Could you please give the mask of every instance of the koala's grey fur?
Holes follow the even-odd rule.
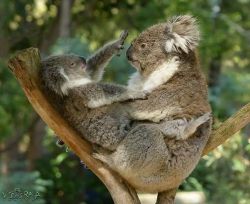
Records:
[[[137,122],[134,123],[134,127],[122,141],[115,151],[111,153],[102,152],[93,156],[107,164],[121,175],[133,186],[141,191],[154,192],[159,192],[164,191],[178,187],[181,183],[191,172],[195,167],[201,157],[202,151],[209,137],[211,127],[210,106],[208,102],[208,97],[206,81],[200,69],[199,60],[195,50],[199,40],[199,31],[195,19],[190,16],[179,16],[171,19],[164,23],[154,25],[141,33],[133,42],[127,52],[127,56],[129,60],[138,70],[129,83],[129,87],[138,90],[142,90],[151,92],[145,100],[137,100],[126,103],[133,118],[139,120],[150,120],[160,122],[160,124]],[[173,125],[165,125],[173,120],[182,122],[186,119],[191,121],[195,118],[199,118],[203,116],[202,122],[193,129],[191,134],[186,134],[182,140],[171,139],[167,133]],[[149,86],[146,82],[155,71],[161,69],[161,71]],[[162,125],[166,127],[165,133],[159,126]],[[193,133],[199,125],[201,125],[195,133]],[[166,70],[170,73],[163,75]]]

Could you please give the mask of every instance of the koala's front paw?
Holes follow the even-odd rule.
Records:
[[[206,113],[196,119],[197,124],[200,125],[206,122],[212,118],[212,114],[209,112],[207,113]]]
[[[123,46],[126,39],[128,35],[128,31],[126,30],[124,30],[121,34],[119,39],[114,43],[115,48],[117,52],[117,54],[115,55],[120,56],[120,50],[124,49],[124,46]]]
[[[138,91],[133,90],[129,91],[129,98],[132,99],[144,99],[148,96],[147,95],[145,92],[141,91]]]
[[[128,30],[124,30],[121,34],[119,40],[122,45],[124,44],[124,42],[126,39],[128,35]]]

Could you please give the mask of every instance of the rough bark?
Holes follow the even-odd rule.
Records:
[[[250,123],[250,103],[248,103],[239,110],[239,111],[229,118],[219,126],[219,127],[212,131],[212,133],[208,142],[203,152],[203,155],[205,155],[217,147],[222,144],[233,135]]]
[[[170,190],[158,193],[156,204],[174,204],[175,196],[178,189],[172,189]]]
[[[19,52],[15,57],[10,59],[9,63],[9,67],[20,83],[27,97],[34,108],[41,117],[55,133],[57,135],[63,140],[70,149],[76,153],[80,158],[102,181],[108,189],[113,199],[115,204],[135,204],[140,203],[136,191],[114,172],[95,159],[91,156],[92,150],[90,144],[82,139],[52,107],[47,100],[41,91],[39,83],[38,71],[40,66],[40,60],[39,51],[33,47]],[[213,133],[204,151],[204,155],[218,146],[250,122],[250,102],[226,121],[217,129]],[[167,192],[159,193],[157,204],[161,204],[166,203],[166,199],[169,199],[170,194],[170,204],[174,199],[175,191]]]

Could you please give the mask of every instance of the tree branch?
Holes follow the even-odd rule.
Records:
[[[250,123],[250,103],[249,103],[243,107],[236,113],[219,126],[217,129],[213,130],[213,131],[207,144],[203,152],[203,155],[205,155],[214,149],[218,146],[224,143],[225,141],[236,133],[248,124]]]
[[[36,111],[41,117],[48,125],[64,142],[88,167],[92,171],[101,179],[108,189],[113,199],[115,204],[136,204],[140,203],[136,191],[125,182],[114,172],[109,169],[100,162],[94,159],[91,155],[92,149],[89,143],[83,140],[53,108],[49,103],[44,95],[41,90],[40,85],[38,73],[39,73],[40,63],[40,57],[38,49],[34,48],[31,48],[21,51],[14,57],[10,59],[8,64],[10,69],[16,77],[24,91],[28,99]]]

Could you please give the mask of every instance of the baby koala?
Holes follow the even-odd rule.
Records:
[[[100,145],[105,148],[111,150],[115,149],[117,145],[125,136],[130,125],[130,121],[127,116],[127,111],[118,104],[115,104],[111,106],[103,106],[105,105],[114,103],[120,101],[124,101],[130,99],[145,98],[145,94],[143,92],[135,90],[129,90],[127,87],[118,85],[102,83],[97,83],[101,79],[104,71],[104,67],[115,54],[118,54],[119,50],[123,48],[123,43],[127,36],[127,32],[123,32],[120,39],[109,43],[99,50],[92,56],[86,60],[82,57],[74,55],[67,55],[53,56],[46,59],[41,62],[41,68],[40,72],[42,88],[44,92],[48,97],[52,104],[59,112],[71,125],[73,127],[91,143]],[[102,106],[101,108],[97,109],[97,107]]]
[[[148,28],[139,35],[132,43],[127,52],[127,58],[137,70],[128,83],[129,88],[135,90],[148,92],[147,98],[143,100],[138,99],[130,102],[125,102],[128,111],[131,118],[133,118],[132,128],[113,152],[109,153],[102,152],[94,154],[95,158],[99,159],[105,163],[111,168],[116,171],[138,190],[149,192],[160,192],[177,188],[186,177],[190,174],[197,164],[210,134],[211,126],[211,119],[210,114],[211,110],[208,100],[207,86],[205,78],[200,69],[199,59],[196,51],[199,41],[199,30],[196,21],[192,16],[185,15],[171,18],[167,22],[154,25]],[[172,137],[183,140],[171,139]],[[158,123],[148,122],[153,121]]]

